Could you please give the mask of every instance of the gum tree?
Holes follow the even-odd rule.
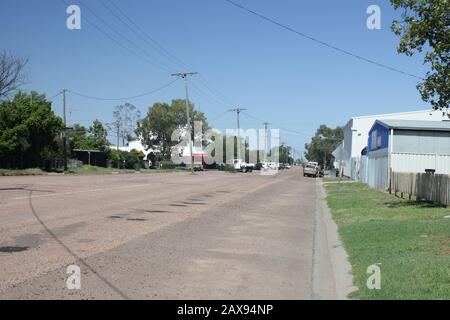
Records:
[[[4,51],[0,53],[0,101],[4,100],[20,88],[25,82],[25,78],[24,69],[29,59],[18,57]]]
[[[450,96],[450,70],[449,65],[450,53],[450,0],[391,0],[391,3],[396,10],[402,10],[401,20],[395,20],[392,24],[392,29],[394,33],[400,37],[400,43],[397,49],[399,53],[411,56],[417,53],[424,52],[424,64],[429,64],[431,67],[431,71],[427,72],[425,79],[419,83],[417,87],[423,100],[431,104],[435,110],[446,110],[450,117],[448,111]]]

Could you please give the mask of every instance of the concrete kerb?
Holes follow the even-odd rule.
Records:
[[[348,260],[348,256],[343,246],[338,234],[338,228],[332,217],[331,211],[326,202],[326,193],[321,180],[317,179],[316,186],[316,202],[313,261],[312,299],[343,300],[348,299],[348,295],[358,289],[353,285],[352,268]]]

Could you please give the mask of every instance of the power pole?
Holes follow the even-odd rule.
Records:
[[[172,74],[172,76],[176,76],[181,78],[184,79],[185,87],[186,103],[187,125],[187,130],[188,140],[190,151],[191,173],[194,174],[194,159],[192,142],[191,135],[192,127],[190,118],[189,105],[188,84],[188,76],[192,76],[198,74],[197,72],[189,72],[185,73],[180,73]]]
[[[68,170],[67,163],[67,135],[66,126],[67,128],[66,119],[66,95],[67,89],[63,89],[62,91],[63,95],[63,123],[64,127],[63,134],[63,143],[64,163],[64,171],[66,171]]]
[[[263,123],[265,128],[265,133],[264,140],[265,138],[264,145],[265,146],[264,153],[264,163],[268,162],[267,161],[267,139],[268,137],[267,132],[269,123],[268,122],[264,122],[266,123]]]
[[[235,108],[228,111],[231,111],[236,112],[237,116],[237,159],[241,160],[240,149],[240,113],[245,110],[248,110],[244,108]],[[245,147],[245,144],[244,145]]]
[[[116,148],[118,160],[117,161],[117,168],[120,169],[120,151],[119,147],[120,141],[120,122],[118,121],[114,121],[116,122],[107,123],[108,132],[111,131],[111,132],[115,132],[117,136],[117,141]],[[113,165],[112,163],[111,165]]]
[[[120,127],[119,123],[116,124],[117,132],[117,152],[119,152],[120,136]]]

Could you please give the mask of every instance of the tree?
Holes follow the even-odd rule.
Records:
[[[25,78],[24,69],[28,61],[28,59],[17,57],[4,51],[0,53],[0,101],[1,101],[9,97],[9,95],[18,90],[21,85],[25,84]]]
[[[73,149],[90,150],[98,150],[103,152],[107,151],[109,144],[107,137],[108,134],[106,129],[103,125],[99,120],[95,120],[90,128],[86,129],[85,127],[78,124],[75,124],[72,131],[69,134],[69,138],[71,145]]]
[[[113,126],[119,131],[119,135],[122,140],[122,144],[125,145],[125,141],[129,142],[134,138],[133,135],[134,132],[137,127],[137,124],[141,116],[140,111],[133,105],[129,103],[124,103],[126,104],[120,105],[115,107],[115,111],[113,112],[113,116],[115,121]]]
[[[88,136],[87,135],[87,129],[79,124],[74,124],[73,129],[68,132],[68,137],[71,147],[72,151],[74,149],[79,149],[86,150],[91,149],[91,142]]]
[[[54,114],[51,108],[51,102],[47,100],[44,95],[40,95],[35,92],[28,94],[18,92],[11,101],[5,101],[0,104],[0,158],[5,163],[9,163],[13,166],[20,167],[42,166],[48,164],[48,161],[56,154],[58,147],[56,139],[63,129],[62,119]]]
[[[123,160],[125,160],[124,165],[125,163],[125,168],[129,169],[133,169],[137,170],[141,168],[142,167],[143,159],[145,155],[142,151],[138,151],[134,149],[129,152],[122,152],[121,151]]]
[[[160,160],[169,160],[171,157],[171,148],[178,143],[170,140],[174,131],[178,129],[186,129],[186,125],[187,119],[185,101],[183,100],[173,100],[170,104],[157,102],[153,106],[149,108],[147,115],[139,122],[136,134],[141,137],[142,144],[148,148],[158,148],[160,151]],[[204,132],[209,129],[209,128],[205,115],[201,112],[194,110],[194,105],[190,104],[191,126],[191,138],[193,138],[194,126],[194,121],[202,121],[203,123],[202,131]]]
[[[107,130],[100,121],[96,119],[93,123],[93,124],[89,129],[88,131],[92,140],[93,149],[105,152],[110,144],[107,138],[108,134]]]
[[[397,49],[399,53],[409,56],[426,50],[423,62],[431,64],[431,71],[427,72],[426,78],[417,87],[424,101],[430,103],[434,109],[444,110],[448,110],[450,98],[450,69],[449,65],[450,53],[450,0],[391,0],[391,3],[395,9],[403,9],[402,21],[393,20],[392,29],[395,34],[401,37],[400,43]]]
[[[284,144],[280,144],[282,145],[279,148],[279,162],[281,163],[285,163],[292,164],[294,160],[291,156],[292,149],[291,147]]]
[[[330,128],[325,125],[321,125],[317,130],[315,135],[309,144],[305,144],[305,156],[308,161],[316,161],[325,168],[331,166],[332,162],[334,158],[332,153],[343,139],[344,137],[343,129],[340,126],[334,129]]]

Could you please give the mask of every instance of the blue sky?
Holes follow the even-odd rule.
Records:
[[[350,116],[417,110],[429,108],[420,98],[416,89],[417,79],[398,74],[360,61],[299,37],[238,9],[222,0],[112,0],[138,25],[165,48],[202,75],[192,78],[191,100],[212,120],[230,108],[236,106],[247,108],[248,114],[302,134],[297,135],[281,130],[282,140],[300,151],[321,123],[331,126],[344,125]],[[171,81],[170,72],[186,71],[172,60],[168,59],[130,31],[97,0],[65,0],[71,4],[79,4],[81,8],[82,30],[70,30],[66,28],[66,5],[60,0],[0,0],[0,48],[31,59],[27,68],[29,84],[23,89],[45,93],[50,97],[65,88],[89,95],[111,98],[134,95],[151,90]],[[427,70],[419,56],[410,58],[396,54],[398,39],[390,30],[390,23],[398,14],[391,7],[388,0],[307,1],[303,0],[234,0],[237,2],[312,36],[352,52],[414,74],[422,76]],[[68,93],[69,124],[80,123],[87,125],[97,118],[106,123],[112,120],[113,106],[126,101],[93,101]],[[83,20],[88,19],[129,48],[134,48],[114,33],[87,9],[86,5],[100,17],[156,59],[149,63],[126,51]],[[138,107],[144,115],[153,102],[185,97],[182,81],[152,95],[127,101]],[[380,5],[382,12],[382,30],[368,30],[366,26],[367,7],[372,4]],[[235,116],[231,112],[211,123],[219,129],[235,127]],[[243,127],[262,127],[261,122],[242,114],[241,122]],[[53,104],[56,114],[61,114],[62,102],[59,96]],[[215,90],[205,87],[203,79],[213,86]],[[171,67],[156,67],[162,63]]]

